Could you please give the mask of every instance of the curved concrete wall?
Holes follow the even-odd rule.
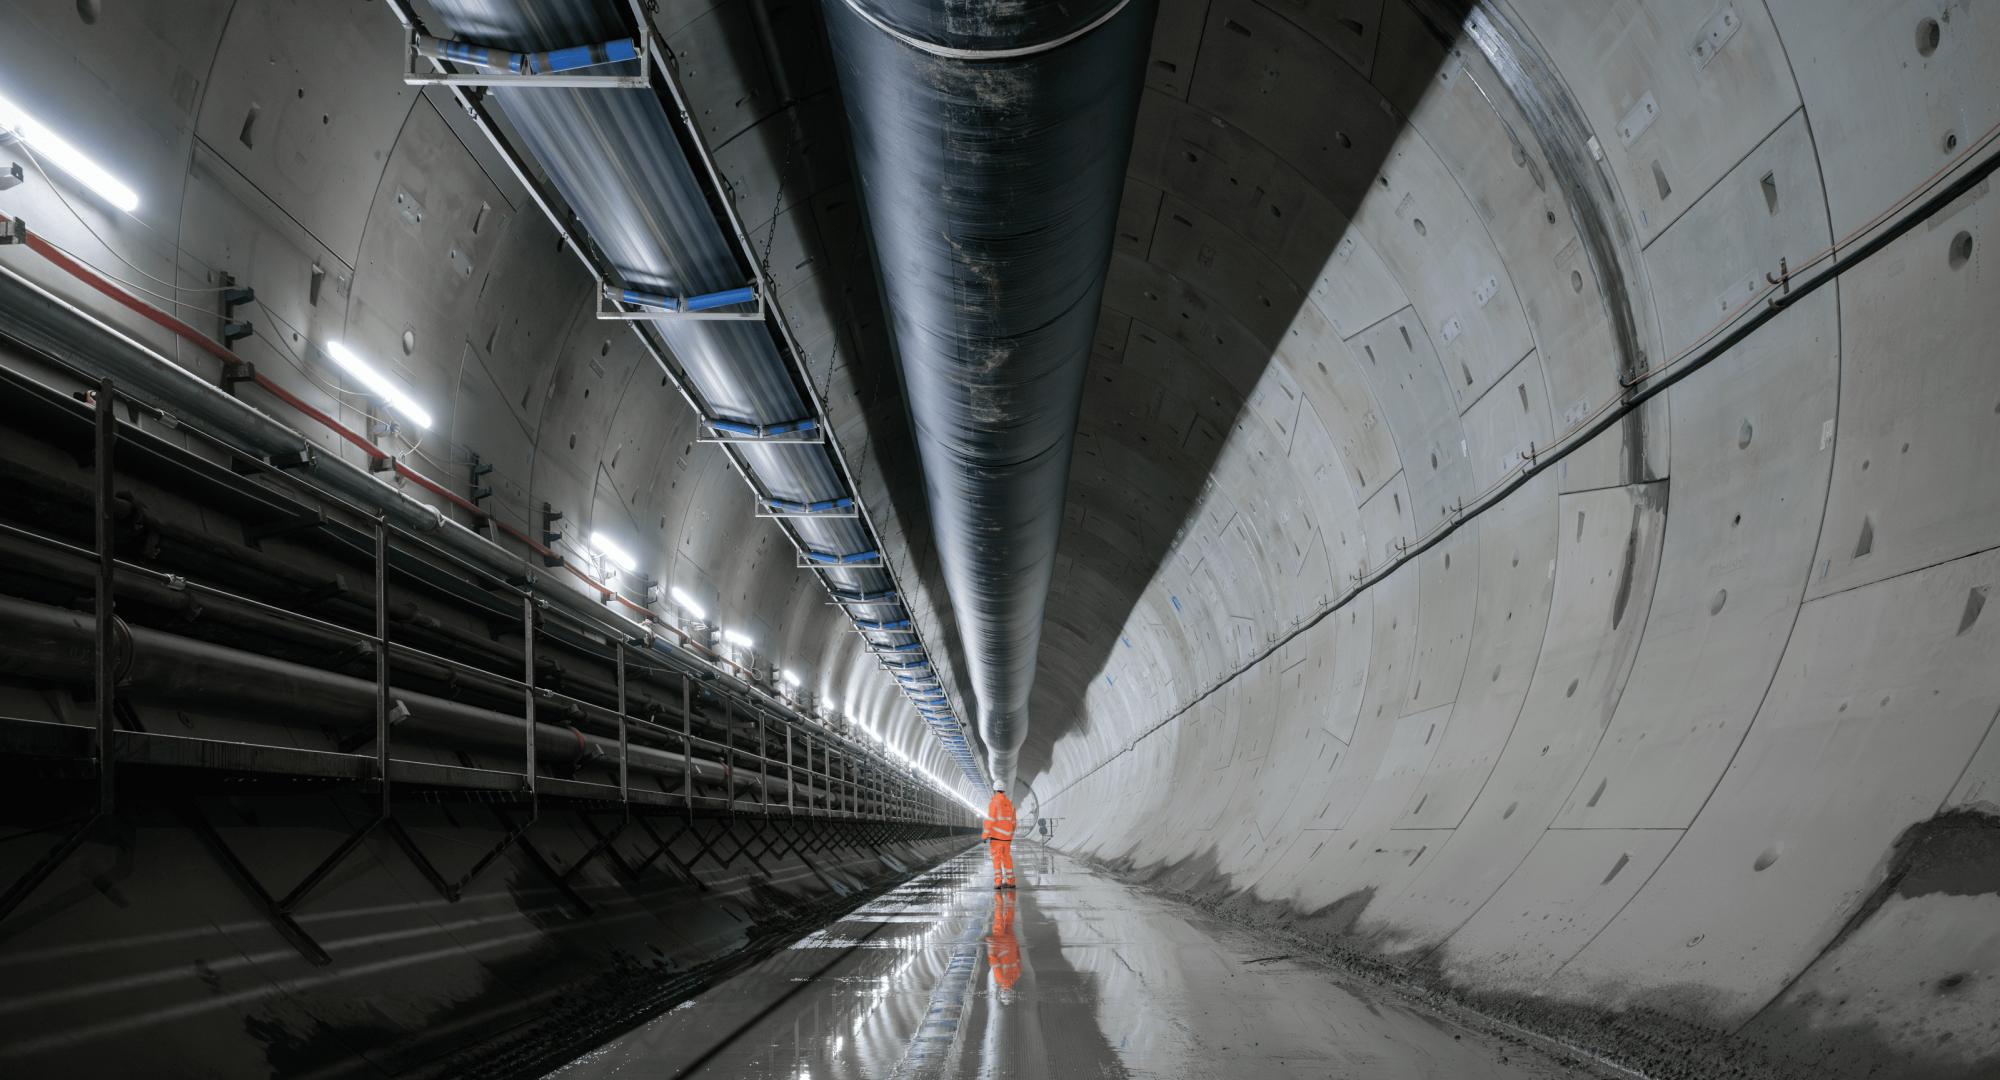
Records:
[[[1999,573],[2000,367],[1993,362],[1990,244],[2000,207],[1981,187],[1435,547],[1329,613],[1354,584],[1618,394],[1621,372],[1654,368],[1699,344],[1785,261],[1792,267],[1877,218],[2000,121],[2000,23],[1971,4],[1521,0],[1473,13],[1464,30],[1398,0],[1328,4],[1164,3],[1086,409],[1032,743],[1024,758],[1062,845],[1314,930],[1446,988],[1648,1067],[1667,1069],[1711,1032],[1741,1033],[1798,1069],[1983,1076],[2000,1055],[2000,908],[1995,810],[2000,626],[1982,606]]]
[[[1855,233],[2000,121],[2000,24],[1966,0],[1509,0],[1460,29],[1429,0],[1163,2],[1083,417],[1023,768],[1065,846],[1293,921],[1455,992],[1642,1065],[1698,1070],[1713,1032],[1744,1035],[1785,1068],[1974,1076],[2000,1052],[2000,944],[1996,620],[1983,610],[2000,556],[2000,370],[1991,353],[1995,200],[1982,187],[1338,611],[1350,585],[1659,365],[1693,347],[1776,271]],[[34,177],[0,205],[101,266],[206,288],[224,270],[259,289],[258,337],[242,345],[265,373],[356,426],[364,419],[292,337],[349,339],[411,381],[441,419],[411,465],[460,488],[466,450],[494,464],[495,512],[532,531],[542,503],[630,540],[657,576],[684,585],[943,776],[947,766],[792,561],[630,336],[588,318],[587,280],[504,168],[451,107],[400,85],[395,21],[366,0],[98,5],[36,0],[9,8],[0,90],[102,158],[143,194],[136,219],[70,197],[102,243]],[[881,322],[840,148],[812,8],[664,3],[657,17],[746,222],[756,230],[899,567],[928,541],[888,496],[908,481],[879,440],[902,408],[883,366]],[[12,254],[8,260],[210,376],[207,358]],[[950,615],[917,597],[931,641]],[[179,313],[200,322],[211,297],[188,292]]]

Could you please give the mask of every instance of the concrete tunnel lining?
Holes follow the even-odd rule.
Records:
[[[1061,851],[1652,1075],[1719,1073],[1733,1059],[1776,1074],[1982,1076],[2000,1060],[2000,900],[1989,886],[2000,777],[1995,622],[1985,610],[2000,529],[2000,380],[1990,335],[1995,203],[1982,183],[1407,564],[1355,594],[1371,573],[1762,296],[1768,274],[1853,245],[1950,165],[1989,155],[2000,108],[2000,28],[1964,0],[1482,1],[1463,17],[1443,0],[1161,0],[1089,368],[1021,763]],[[496,518],[534,533],[544,504],[641,547],[651,577],[685,589],[846,717],[940,777],[958,769],[776,534],[636,339],[592,316],[591,283],[524,188],[448,96],[402,84],[400,27],[379,7],[191,0],[177,11],[36,1],[7,16],[0,93],[94,151],[146,197],[133,217],[37,177],[0,195],[0,210],[207,328],[216,272],[256,285],[258,333],[233,347],[291,393],[364,432],[371,407],[304,345],[339,336],[392,368],[439,417],[406,464],[456,491],[476,451]],[[810,370],[925,641],[957,640],[916,471],[818,13],[729,0],[651,14]],[[169,859],[92,843],[28,935],[0,926],[0,953],[125,938],[135,916],[89,883],[125,864],[129,896],[159,900],[152,929],[197,927],[157,967],[244,955],[227,1020],[169,1044],[188,1059],[263,1063],[272,1046],[390,1069],[369,1047],[447,1012],[496,966],[518,988],[545,947],[578,979],[647,935],[550,924],[537,899],[487,943],[442,913],[406,916],[472,951],[398,991],[384,1021],[360,1003],[386,979],[354,974],[352,995],[318,997],[234,899],[217,927]],[[215,359],[10,247],[8,266],[215,384]],[[725,953],[724,901],[651,897],[612,908],[700,912],[687,956]],[[242,537],[191,498],[148,490],[149,510],[234,548]],[[381,906],[412,902],[414,873],[384,854],[349,886]],[[6,681],[0,715],[78,723],[38,687]],[[353,464],[362,454],[251,387],[241,395]],[[169,815],[132,830],[194,864],[203,848]],[[841,886],[885,887],[903,871],[856,855]],[[954,700],[975,704],[962,653],[934,658]],[[37,357],[0,345],[0,365],[70,389]],[[775,876],[795,896],[840,892],[800,865]],[[749,872],[719,890],[768,915],[772,901]],[[339,814],[294,807],[278,815],[317,838]],[[94,998],[110,1018],[148,1013],[138,993]],[[61,1051],[115,1053],[126,1035],[108,1029]],[[568,859],[596,844],[580,821],[562,825]],[[54,464],[7,431],[9,460]],[[296,877],[282,844],[241,838]],[[34,1011],[55,1036],[87,1026]],[[197,733],[249,728],[195,715]],[[14,844],[0,873],[40,855]]]

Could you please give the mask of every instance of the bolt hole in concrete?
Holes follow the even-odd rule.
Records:
[[[87,25],[95,25],[101,13],[101,0],[76,0],[76,10],[81,21]]]
[[[1711,615],[1719,614],[1726,604],[1728,595],[1726,589],[1718,589],[1711,601],[1709,610]]]
[[[1918,24],[1916,34],[1916,49],[1920,56],[1929,57],[1935,52],[1941,41],[1941,26],[1935,18],[1923,18]]]
[[[1570,279],[1573,291],[1580,294],[1583,287],[1583,277],[1579,270],[1571,270]]]
[[[413,355],[416,339],[413,329],[406,329],[401,336],[401,346],[402,350],[406,356]]]
[[[1960,231],[1951,240],[1948,251],[1948,264],[1953,269],[1960,269],[1970,260],[1974,245],[1973,237],[1969,232]]]
[[[1761,872],[1767,869],[1778,861],[1780,854],[1779,846],[1773,845],[1759,854],[1753,864],[1753,871]]]
[[[1943,140],[1943,149],[1945,153],[1953,153],[1958,147],[1959,139],[1957,133],[1953,132],[1947,132]]]

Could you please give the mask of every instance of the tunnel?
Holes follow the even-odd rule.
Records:
[[[2000,12],[1981,0],[1080,0],[13,0],[0,21],[0,1077],[1378,1078],[2000,1078],[2000,622],[1983,612],[2000,569],[2000,199]]]

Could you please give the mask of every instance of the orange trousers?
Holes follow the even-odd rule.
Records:
[[[1011,841],[989,840],[989,849],[994,869],[995,884],[1014,881],[1014,864],[1011,853]]]
[[[992,931],[987,938],[990,969],[996,986],[1002,990],[1012,990],[1018,982],[1021,972],[1021,960],[1019,944],[1014,929],[1016,906],[1015,893],[1005,892],[995,899]]]

